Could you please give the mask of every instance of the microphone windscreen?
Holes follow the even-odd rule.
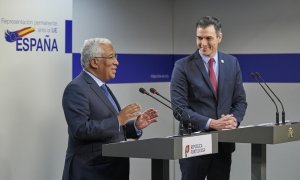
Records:
[[[139,92],[143,93],[141,94],[146,94],[146,90],[143,88],[139,88]]]
[[[158,94],[158,93],[154,88],[150,88],[150,92],[154,94]]]

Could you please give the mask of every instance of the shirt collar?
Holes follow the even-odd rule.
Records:
[[[95,80],[99,87],[100,87],[104,84],[106,84],[104,82],[99,79],[91,73],[84,69],[83,71],[85,72]]]
[[[205,63],[206,64],[208,64],[208,62],[210,58],[209,56],[204,55],[200,53],[200,51],[199,49],[199,53],[201,57]],[[218,53],[216,53],[213,58],[214,58],[216,64],[218,61]]]

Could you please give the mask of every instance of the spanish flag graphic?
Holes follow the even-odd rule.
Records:
[[[35,31],[34,27],[25,27],[25,28],[12,32],[8,30],[5,33],[5,37],[6,41],[11,42],[13,42],[17,40],[17,38],[21,38]]]

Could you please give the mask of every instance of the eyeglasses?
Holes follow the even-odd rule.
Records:
[[[118,55],[116,54],[115,54],[111,56],[107,56],[95,57],[92,58],[100,58],[113,59],[117,59]]]

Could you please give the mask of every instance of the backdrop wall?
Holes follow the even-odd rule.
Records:
[[[160,115],[159,122],[145,130],[142,138],[163,137],[177,133],[177,123],[168,109],[138,92],[138,88],[143,87],[147,89],[154,87],[169,98],[169,81],[173,63],[177,58],[195,52],[195,21],[200,17],[206,15],[218,16],[222,21],[224,37],[220,50],[238,56],[242,67],[249,106],[243,125],[258,124],[274,121],[275,109],[271,102],[256,83],[252,83],[248,72],[260,70],[272,88],[282,100],[286,109],[287,119],[299,121],[298,107],[300,86],[298,76],[300,44],[300,39],[297,35],[300,29],[298,22],[300,2],[293,0],[240,1],[231,1],[222,2],[214,0],[191,1],[169,0],[132,0],[128,1],[114,0],[59,1],[29,0],[22,2],[15,0],[5,0],[0,2],[0,27],[2,34],[0,41],[1,52],[0,71],[0,179],[11,180],[56,180],[61,178],[67,141],[67,129],[61,105],[61,99],[64,88],[78,72],[78,54],[85,39],[93,37],[107,37],[112,41],[116,50],[120,55],[120,65],[116,81],[112,81],[110,86],[116,95],[122,106],[134,102],[140,103],[144,108],[153,107],[158,108]],[[300,146],[299,142],[267,146],[267,179],[274,180],[288,179],[296,180],[299,174],[296,168],[300,166],[300,159],[296,155]],[[250,144],[237,144],[237,149],[233,156],[231,180],[250,180]],[[150,160],[142,159],[131,159],[131,180],[150,180]],[[172,161],[170,165],[171,175],[170,180],[180,180],[180,172],[177,161]],[[22,36],[23,40],[15,39],[14,35]]]

